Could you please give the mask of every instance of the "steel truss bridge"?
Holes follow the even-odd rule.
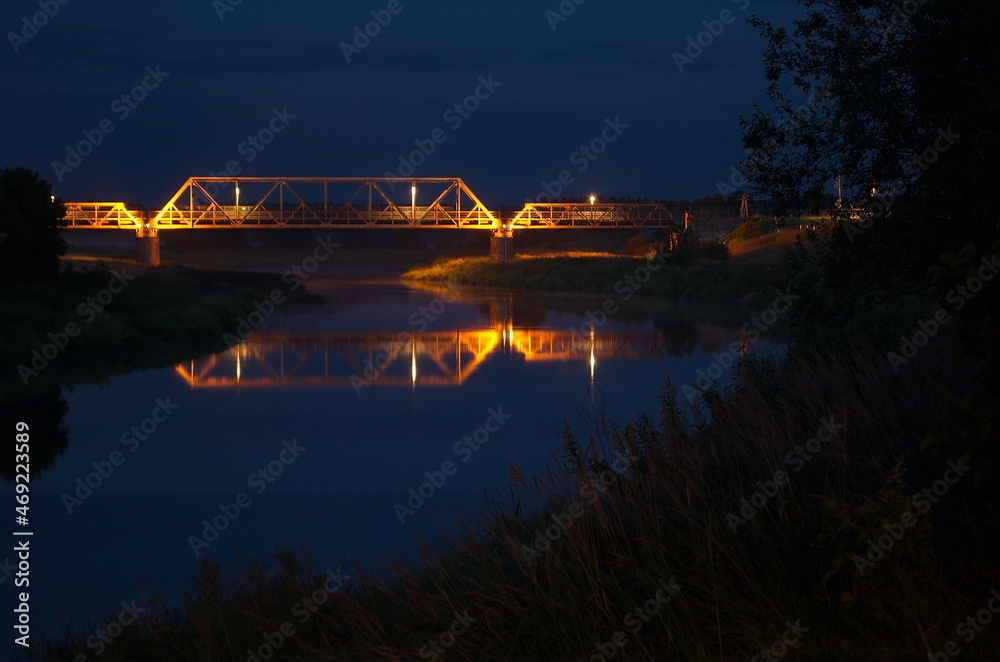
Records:
[[[493,233],[490,250],[494,260],[513,257],[513,230],[544,228],[665,228],[676,234],[683,226],[664,205],[635,203],[604,203],[591,196],[589,203],[528,203],[519,211],[490,211],[460,178],[425,178],[189,177],[160,211],[129,209],[124,202],[66,202],[66,227],[76,229],[123,229],[136,231],[139,261],[154,265],[159,264],[159,231],[180,229],[341,228],[444,228],[488,230]]]
[[[123,202],[66,202],[66,221],[69,228],[152,230],[215,228],[252,228],[409,227],[505,230],[537,228],[572,228],[643,227],[676,229],[681,225],[663,205],[632,203],[529,203],[507,219],[487,208],[460,178],[277,178],[243,177],[239,178],[195,177],[188,179],[159,211],[129,209]]]

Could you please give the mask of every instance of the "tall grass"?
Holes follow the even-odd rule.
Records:
[[[544,256],[540,257],[519,257],[505,261],[493,261],[488,258],[465,258],[445,260],[433,265],[406,272],[401,278],[416,281],[442,281],[484,286],[559,291],[596,292],[619,295],[622,287],[628,284],[627,278],[633,278],[639,269],[645,269],[648,264],[645,258],[602,256]],[[672,298],[704,302],[734,302],[751,296],[760,303],[774,296],[773,284],[779,271],[776,263],[751,263],[747,261],[707,261],[681,266],[673,264],[673,258],[668,257],[636,291],[641,296]]]
[[[731,388],[705,393],[705,408],[691,411],[669,383],[663,390],[659,412],[622,426],[599,417],[583,439],[564,428],[565,463],[531,479],[511,468],[512,500],[481,511],[480,520],[427,547],[423,564],[393,568],[390,582],[355,567],[348,591],[339,591],[284,644],[275,660],[324,660],[748,660],[786,636],[785,660],[919,660],[956,639],[955,626],[987,605],[998,579],[990,535],[967,523],[980,498],[971,475],[959,480],[927,515],[916,511],[910,496],[943,477],[947,459],[922,455],[919,440],[934,428],[943,395],[963,392],[969,373],[945,355],[927,348],[897,375],[880,354],[860,348],[847,357],[752,358],[740,364]],[[226,582],[211,564],[198,576],[182,611],[163,608],[103,655],[106,660],[242,660],[287,618],[294,603],[315,590],[320,580],[305,558],[277,553],[274,568],[257,564],[240,578]],[[880,559],[860,573],[853,559],[908,511],[916,520]],[[995,660],[1000,623],[962,644],[962,660]],[[787,457],[816,436],[830,418],[837,427],[800,466]],[[759,492],[772,493],[752,516],[741,510],[741,500]],[[459,614],[475,620],[461,635],[445,635]],[[75,649],[49,643],[50,659]],[[672,580],[680,590],[668,600],[662,589]],[[449,644],[440,655],[427,645],[430,640]],[[780,470],[788,475],[771,489],[765,486]],[[549,529],[548,544],[525,553]],[[747,521],[734,525],[731,513]]]

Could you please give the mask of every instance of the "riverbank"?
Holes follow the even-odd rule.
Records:
[[[776,232],[762,220],[744,222],[725,236],[725,245],[714,241],[700,241],[691,234],[682,236],[679,246],[673,251],[657,250],[659,245],[654,238],[639,235],[616,249],[598,251],[547,250],[538,248],[520,252],[510,261],[493,261],[485,257],[446,257],[404,272],[400,278],[413,282],[446,282],[505,288],[600,293],[627,300],[634,295],[694,302],[738,303],[751,307],[762,307],[774,300],[784,250],[793,245],[801,233],[797,228]]]
[[[703,260],[683,265],[675,264],[669,254],[661,254],[648,258],[629,257],[610,254],[544,254],[519,256],[507,261],[495,261],[481,257],[445,259],[428,266],[407,271],[400,277],[412,281],[438,281],[495,287],[560,291],[592,292],[630,298],[635,295],[707,302],[738,302],[753,305],[774,300],[774,285],[780,264],[778,260],[758,260],[747,256],[725,260]]]
[[[311,299],[303,287],[293,289],[278,275],[235,271],[201,270],[176,265],[151,269],[126,260],[70,259],[57,281],[6,288],[0,318],[0,368],[5,376],[2,389],[6,398],[47,388],[54,384],[68,385],[99,379],[125,370],[170,365],[183,358],[226,348],[225,333],[234,333],[239,320],[257,309],[256,302],[267,301],[274,290],[282,290],[287,302],[304,303]]]

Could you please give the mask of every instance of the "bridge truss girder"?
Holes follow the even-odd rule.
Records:
[[[65,203],[68,228],[130,229],[154,232],[165,229],[230,228],[399,228],[404,227],[485,229],[510,238],[512,229],[572,228],[665,228],[679,231],[683,226],[664,205],[644,203],[528,203],[511,218],[500,220],[499,214],[488,209],[460,178],[362,178],[342,177],[320,178],[290,177],[190,177],[158,212],[131,211],[121,202]]]
[[[187,180],[160,211],[152,217],[151,223],[155,229],[194,228],[269,228],[291,227],[312,228],[345,227],[422,227],[496,229],[500,222],[460,178],[328,178],[194,177]],[[331,186],[343,189],[341,199],[331,199]],[[394,190],[400,185],[404,186],[405,198]],[[424,204],[416,204],[417,194],[424,200]]]
[[[121,202],[88,202],[84,203],[65,203],[66,212],[65,217],[68,227],[87,227],[99,229],[128,229],[139,230],[147,222],[142,212],[127,209],[126,205]]]
[[[526,203],[523,209],[519,211],[509,223],[510,229],[547,228],[623,228],[636,227],[681,229],[682,225],[664,205],[651,203]]]

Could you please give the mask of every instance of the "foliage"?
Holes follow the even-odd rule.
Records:
[[[693,231],[687,231],[681,234],[672,255],[674,264],[683,266],[690,265],[699,260],[724,260],[729,258],[729,250],[724,244],[714,240],[700,240]]]
[[[182,357],[175,354],[197,346],[201,351],[224,350],[223,333],[235,331],[239,318],[256,309],[253,302],[267,298],[272,290],[283,287],[280,277],[270,274],[194,270],[180,267],[143,268],[133,264],[118,264],[115,269],[133,278],[97,315],[90,309],[81,314],[81,306],[114,279],[110,265],[101,264],[89,269],[66,268],[55,281],[30,284],[7,290],[0,319],[0,366],[8,378],[0,381],[0,394],[24,392],[18,366],[31,366],[35,351],[52,342],[47,333],[62,333],[71,322],[80,330],[71,343],[37,376],[30,376],[31,387],[74,382],[98,371],[108,375],[150,359],[149,346],[160,345],[156,356],[168,365]],[[303,291],[285,294],[292,300],[305,300],[310,297]]]
[[[707,260],[727,260],[730,256],[729,250],[726,244],[719,241],[709,240],[704,240],[699,242],[698,252],[699,258]]]
[[[981,292],[966,302],[961,310],[952,312],[959,320],[959,357],[979,366],[973,387],[950,392],[946,398],[941,424],[934,434],[924,439],[924,447],[934,455],[961,455],[972,465],[975,479],[989,495],[972,516],[990,530],[1000,530],[1000,447],[997,443],[997,432],[1000,428],[1000,375],[996,368],[1000,363],[1000,349],[997,345],[997,326],[1000,322],[1000,286],[995,281],[986,284]],[[1000,241],[984,254],[975,245],[968,245],[957,253],[948,253],[942,256],[941,263],[930,270],[931,276],[944,291],[955,292],[960,286],[970,293],[984,263],[996,264],[1000,254]]]
[[[774,220],[769,219],[765,219],[752,219],[742,222],[734,228],[723,237],[723,241],[730,245],[737,244],[755,238],[768,235],[774,233],[776,228]]]
[[[47,281],[55,279],[59,271],[59,258],[66,252],[66,243],[59,235],[65,210],[62,204],[51,199],[51,185],[40,178],[38,173],[22,167],[5,169],[0,174],[0,283]]]
[[[717,251],[715,260],[686,266],[678,264],[678,257],[665,258],[666,262],[640,287],[635,287],[637,272],[647,265],[647,259],[602,257],[565,257],[517,258],[507,261],[492,261],[487,258],[467,258],[447,260],[429,267],[410,270],[402,278],[420,281],[447,281],[482,286],[584,292],[599,292],[624,297],[630,291],[637,296],[673,298],[696,301],[730,302],[773,298],[773,286],[778,274],[777,266],[771,262],[753,263],[740,259],[721,260],[721,249],[707,249]],[[700,248],[693,248],[696,255]]]
[[[996,239],[998,207],[992,184],[1000,177],[1000,137],[992,127],[1000,108],[1000,52],[994,43],[993,27],[1000,19],[1000,3],[992,0],[961,0],[951,3],[912,3],[912,7],[881,0],[800,0],[808,13],[792,30],[753,19],[768,43],[765,59],[773,112],[756,107],[751,117],[742,121],[745,148],[752,151],[742,167],[757,194],[795,205],[814,198],[839,174],[845,177],[845,207],[836,214],[833,226],[809,237],[787,261],[788,277],[816,298],[794,312],[802,344],[823,346],[851,341],[861,334],[885,344],[904,324],[914,325],[935,294],[924,288],[926,268],[938,262],[941,251],[971,243],[983,250]]]

